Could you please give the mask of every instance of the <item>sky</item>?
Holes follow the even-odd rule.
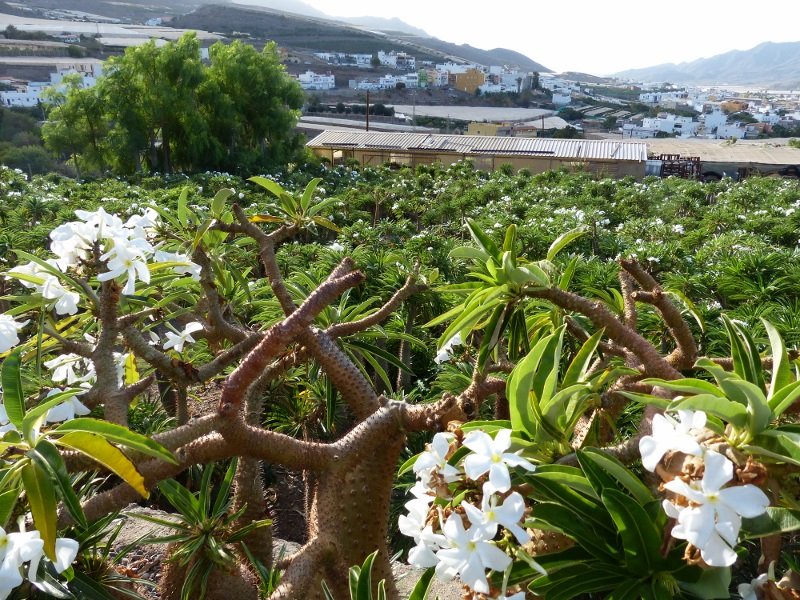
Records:
[[[368,0],[304,0],[310,5],[332,16],[362,16],[397,17],[445,41],[461,44],[466,43],[484,49],[503,47],[523,53],[533,60],[554,71],[576,71],[599,75],[608,75],[622,70],[695,60],[734,50],[747,50],[763,42],[800,42],[800,29],[797,25],[800,7],[797,0],[766,0],[756,3],[743,0],[671,0],[667,2],[651,2],[640,0],[402,0],[396,2]]]

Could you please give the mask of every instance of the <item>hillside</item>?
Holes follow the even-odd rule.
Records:
[[[773,43],[767,42],[748,50],[742,51],[737,50],[714,56],[680,64],[669,63],[646,68],[629,70],[614,74],[619,77],[648,81],[665,81],[679,83],[746,85],[756,85],[777,89],[794,89],[800,86],[800,42]]]
[[[438,61],[451,59],[488,65],[497,64],[515,64],[525,69],[544,71],[550,70],[522,54],[506,49],[483,50],[467,45],[456,45],[433,38],[405,34],[400,32],[376,32],[335,21],[287,13],[267,8],[237,5],[206,5],[176,19],[170,24],[180,28],[194,28],[230,34],[235,31],[247,33],[254,37],[275,40],[279,45],[293,49],[311,51],[342,51],[358,53],[376,53],[380,50],[406,51],[415,55],[418,59]]]

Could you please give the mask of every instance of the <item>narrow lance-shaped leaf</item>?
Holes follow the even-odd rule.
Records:
[[[72,449],[82,453],[104,466],[119,476],[145,498],[149,497],[149,493],[144,484],[144,479],[135,466],[122,451],[100,436],[82,431],[73,431],[61,436],[54,441],[57,445]]]
[[[772,375],[767,397],[769,401],[774,397],[776,393],[794,381],[793,379],[789,363],[785,344],[780,334],[774,326],[768,321],[762,318],[762,324],[764,325],[770,341],[772,358]]]
[[[57,516],[57,502],[53,486],[47,473],[34,461],[29,461],[21,470],[22,479],[33,518],[34,526],[39,532],[44,544],[44,553],[52,560],[56,560],[55,551]]]
[[[128,448],[173,464],[179,464],[170,450],[148,437],[132,431],[124,426],[92,418],[77,418],[65,422],[52,432],[57,434],[77,432],[83,432],[98,435],[107,440]]]
[[[6,357],[2,365],[2,369],[0,373],[0,380],[2,381],[3,397],[3,401],[9,421],[19,429],[22,425],[23,419],[25,414],[24,399],[21,377],[21,350],[16,350]]]
[[[42,439],[26,454],[48,474],[53,484],[57,487],[59,494],[71,516],[83,527],[87,527],[87,523],[80,503],[74,490],[63,460],[57,448],[47,440]]]

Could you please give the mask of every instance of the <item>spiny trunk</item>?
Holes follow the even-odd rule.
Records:
[[[408,301],[407,306],[408,311],[405,322],[404,329],[404,334],[411,335],[417,315],[418,309],[417,303],[412,301]],[[411,382],[411,372],[399,368],[397,377],[396,388],[397,391],[404,391],[409,389]],[[403,339],[400,343],[399,354],[399,360],[404,364],[410,367],[411,357],[411,345],[407,340]]]

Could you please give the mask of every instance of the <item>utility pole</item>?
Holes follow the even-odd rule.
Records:
[[[370,95],[369,90],[367,90],[366,95],[366,108],[365,112],[366,120],[366,126],[365,131],[369,132],[369,119],[370,99]]]

